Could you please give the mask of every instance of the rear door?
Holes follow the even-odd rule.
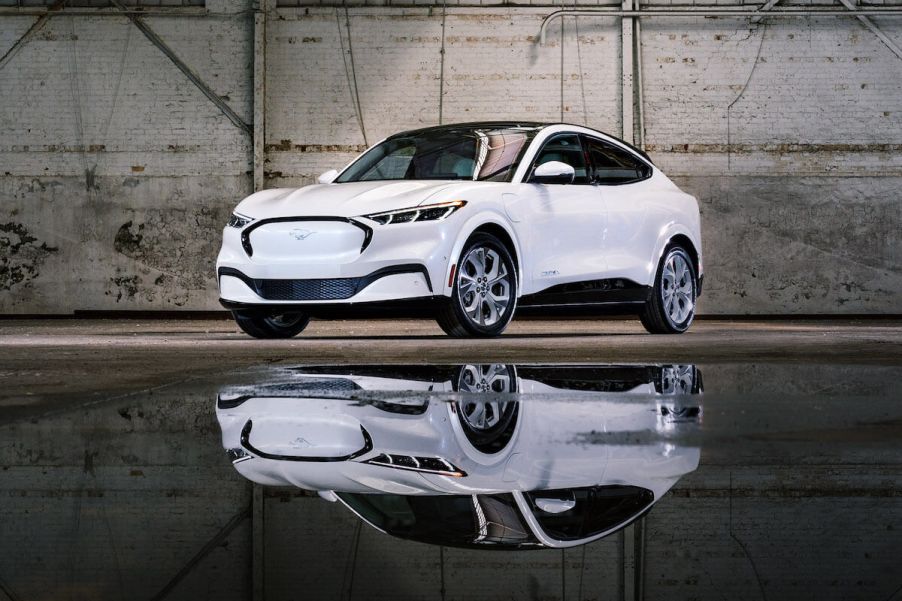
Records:
[[[644,285],[649,269],[649,262],[658,237],[657,226],[649,218],[649,202],[653,194],[651,181],[652,167],[629,151],[611,142],[588,136],[582,136],[590,163],[590,179],[602,197],[607,217],[607,226],[602,245],[607,262],[607,278],[626,278]]]

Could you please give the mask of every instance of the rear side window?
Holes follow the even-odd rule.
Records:
[[[590,178],[592,182],[602,185],[618,185],[631,183],[647,179],[651,174],[651,167],[627,151],[605,142],[586,137],[585,142],[591,163],[590,170]]]

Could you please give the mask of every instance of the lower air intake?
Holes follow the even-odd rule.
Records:
[[[295,280],[265,279],[255,280],[257,291],[260,296],[266,300],[289,301],[340,300],[352,297],[358,290],[361,278],[336,278],[334,279],[303,279]]]

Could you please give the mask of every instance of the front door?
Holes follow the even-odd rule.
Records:
[[[578,134],[559,134],[546,141],[531,166],[529,174],[539,165],[552,161],[558,161],[572,166],[577,174],[572,184],[545,184],[525,183],[523,192],[518,195],[518,213],[522,213],[522,219],[514,224],[526,246],[524,269],[532,281],[524,283],[523,293],[529,294],[542,291],[556,285],[602,278],[606,270],[606,263],[602,251],[606,218],[601,191],[589,182],[586,158]]]

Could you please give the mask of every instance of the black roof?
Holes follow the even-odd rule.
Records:
[[[479,121],[475,122],[452,123],[444,124],[400,132],[389,137],[388,139],[415,134],[450,132],[463,129],[518,129],[527,128],[541,129],[554,125],[563,125],[588,128],[588,126],[561,122],[508,121]],[[614,135],[599,130],[595,130],[619,142],[639,155],[652,164],[652,160],[645,151]]]
[[[419,134],[432,132],[453,131],[463,129],[491,129],[524,128],[533,128],[540,129],[553,124],[549,123],[524,121],[482,121],[480,122],[469,122],[444,124],[400,132],[391,136],[391,138],[415,134]]]

